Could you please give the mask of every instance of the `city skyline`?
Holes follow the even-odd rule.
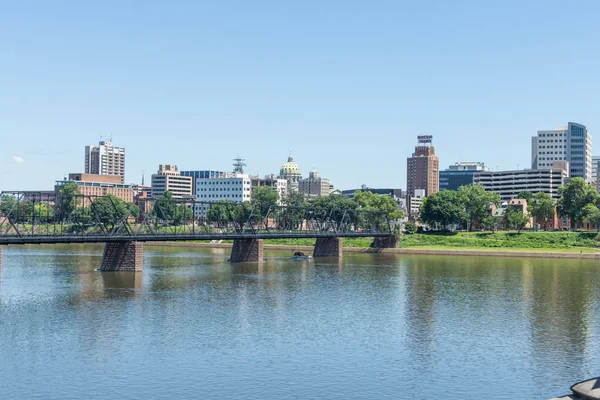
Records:
[[[339,187],[406,187],[405,158],[411,154],[415,135],[432,134],[442,167],[463,160],[482,160],[494,170],[525,168],[530,162],[529,140],[537,132],[575,121],[585,124],[592,135],[600,124],[595,93],[600,92],[600,57],[594,49],[600,35],[593,18],[600,10],[600,3],[583,1],[569,8],[558,2],[502,3],[502,7],[466,1],[459,4],[380,3],[373,6],[359,3],[243,4],[233,8],[220,4],[156,5],[145,7],[108,1],[101,4],[56,5],[40,4],[33,9],[16,2],[3,9],[4,50],[0,102],[0,129],[5,150],[0,158],[0,188],[38,190],[68,173],[81,170],[81,146],[112,135],[114,142],[128,149],[127,182],[136,182],[160,164],[175,163],[183,170],[229,168],[230,158],[239,153],[247,160],[251,174],[275,173],[289,149],[306,172],[315,167]],[[579,21],[566,29],[553,29],[554,21]]]
[[[403,185],[383,184],[378,186],[365,182],[358,184],[354,186],[350,185],[347,187],[336,186],[336,189],[344,190],[350,187],[355,187],[357,188],[363,185],[371,187],[383,187],[387,186],[391,187],[393,186],[408,190],[407,186],[409,181],[405,180]],[[122,183],[131,184],[141,184],[143,179],[147,179],[152,177],[152,172],[148,173],[144,172],[146,170],[142,168],[142,175],[136,178],[137,177],[130,178],[129,176],[125,176],[125,181]],[[240,153],[236,153],[238,158],[224,158],[224,160],[229,160],[229,168],[213,168],[211,165],[209,169],[204,166],[200,169],[196,167],[190,170],[219,170],[226,172],[230,172],[234,171],[233,164],[230,162],[239,159]],[[515,168],[506,169],[502,169],[488,165],[485,161],[481,161],[491,171],[508,171],[532,169],[533,165],[519,165]],[[278,173],[272,171],[277,171],[277,166],[268,171],[255,172],[247,172],[248,176],[263,177],[269,175],[278,175]],[[80,171],[87,173],[88,158],[87,156],[90,146],[86,144],[85,148],[86,156],[84,160],[84,168],[73,169],[73,171],[65,172],[63,178],[75,171]],[[437,172],[445,171],[454,164],[458,164],[462,162],[474,162],[468,158],[465,160],[456,161],[445,165],[439,160],[439,171]],[[309,172],[306,172],[308,169],[299,164],[302,174],[303,179],[309,177]],[[25,188],[16,188],[15,190],[49,190],[48,187],[37,188],[39,187],[31,188],[23,187]],[[531,152],[535,151],[538,151],[534,139],[530,146]],[[180,162],[173,162],[172,165],[176,165],[179,170],[184,171],[184,169],[178,167]],[[120,150],[125,151],[125,146],[116,146],[114,147]],[[426,137],[430,138],[430,144],[433,144],[433,138],[431,134]],[[128,165],[127,169],[131,169],[126,158],[123,164]],[[406,157],[409,159],[414,155],[414,146],[413,148],[413,152]],[[288,162],[292,156],[292,152],[289,152],[288,157]],[[56,177],[52,182],[60,180],[62,177]],[[0,191],[4,190],[14,190],[1,187],[0,186]],[[542,131],[538,131],[535,133],[544,132],[549,132],[552,130],[546,130]],[[565,127],[561,126],[554,128],[559,130]],[[436,152],[436,156],[440,160],[442,159]],[[309,170],[312,170],[317,167],[312,166]],[[22,159],[18,164],[25,163]],[[405,166],[405,176],[408,171]],[[247,161],[244,157],[241,161]],[[535,135],[530,138],[536,139]],[[104,142],[100,141],[101,147]],[[574,123],[574,124],[578,126],[581,124]],[[417,138],[424,136],[417,135]],[[108,143],[112,146],[112,141]],[[154,169],[150,168],[148,169],[151,171]],[[569,125],[573,123],[569,121]],[[166,163],[158,163],[160,165]],[[135,167],[132,169],[140,169]],[[335,171],[332,175],[336,175]],[[336,182],[333,179],[332,182]],[[187,172],[191,169],[185,171]]]

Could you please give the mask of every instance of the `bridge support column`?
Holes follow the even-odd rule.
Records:
[[[100,269],[102,271],[142,271],[143,263],[143,243],[131,241],[133,242],[126,242],[106,243]]]
[[[371,247],[374,248],[393,248],[397,247],[398,241],[395,236],[386,236],[384,237],[375,237],[372,243]]]
[[[343,241],[341,237],[334,237],[332,238],[317,238],[313,254],[314,257],[342,257],[342,243]]]
[[[263,261],[264,256],[263,249],[263,239],[235,239],[233,245],[231,253],[230,262],[234,263],[243,262],[258,262]]]

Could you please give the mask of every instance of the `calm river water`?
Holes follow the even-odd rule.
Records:
[[[568,387],[576,381],[600,375],[600,264],[594,261],[389,255],[383,254],[345,254],[343,260],[290,261],[291,252],[267,252],[264,265],[229,265],[227,249],[210,249],[146,247],[143,273],[99,273],[102,246],[70,246],[4,247],[0,275],[0,398],[113,399],[240,399],[545,399],[568,392]]]

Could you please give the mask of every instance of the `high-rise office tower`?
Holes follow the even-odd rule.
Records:
[[[569,162],[569,177],[583,177],[587,183],[592,182],[592,138],[585,126],[577,123],[569,122],[567,127],[559,127],[553,130],[548,130],[538,131],[536,136],[532,137],[532,169],[547,169],[552,168],[554,161],[565,161]]]
[[[425,136],[418,136],[418,145],[415,147],[415,151],[411,157],[407,158],[407,194],[413,197],[416,189],[421,189],[425,190],[425,197],[439,191],[439,158],[435,155],[435,151],[432,145],[432,136],[427,135]]]
[[[111,141],[104,141],[100,140],[99,146],[85,146],[85,174],[93,174],[119,176],[121,177],[121,182],[124,183],[125,173],[125,148],[117,147],[113,147]]]

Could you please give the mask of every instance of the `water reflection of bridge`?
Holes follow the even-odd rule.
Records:
[[[258,204],[213,203],[175,200],[167,202],[154,199],[146,203],[143,212],[138,209],[111,196],[51,195],[44,193],[2,192],[3,203],[0,209],[0,245],[76,243],[106,243],[101,266],[101,270],[142,270],[143,242],[171,241],[226,240],[233,241],[230,262],[257,262],[263,259],[263,239],[315,239],[314,257],[340,256],[343,237],[374,237],[376,247],[392,247],[395,243],[388,215],[384,212],[358,209],[324,209],[308,207],[269,206]],[[207,218],[202,218],[192,211],[202,209]]]

